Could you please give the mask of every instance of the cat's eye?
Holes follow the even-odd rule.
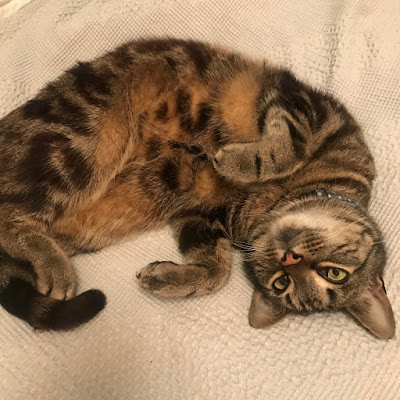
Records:
[[[349,277],[349,273],[342,269],[333,267],[331,268],[321,268],[317,269],[318,273],[323,277],[330,282],[335,283],[344,283],[348,278]]]
[[[282,293],[289,287],[290,283],[290,279],[288,275],[282,275],[274,281],[272,285],[275,290],[278,294]]]

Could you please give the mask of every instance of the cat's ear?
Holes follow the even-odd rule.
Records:
[[[378,280],[376,284],[364,289],[355,300],[347,309],[348,311],[360,321],[362,325],[372,332],[376,336],[381,339],[391,339],[395,333],[395,322],[393,312],[382,280]]]
[[[261,291],[256,289],[253,294],[250,308],[249,313],[249,322],[251,326],[258,329],[262,328],[266,328],[280,321],[286,314],[285,310],[280,309],[272,303],[267,301]]]

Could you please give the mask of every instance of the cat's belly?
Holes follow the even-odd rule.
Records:
[[[179,156],[174,159],[162,159],[147,163],[141,168],[135,163],[126,166],[124,170],[109,186],[105,194],[93,203],[70,209],[51,224],[50,231],[51,235],[68,254],[74,254],[85,251],[96,250],[112,244],[124,238],[165,226],[172,215],[177,212],[199,207],[206,208],[213,208],[233,201],[236,191],[232,186],[226,184],[217,174],[209,162],[198,161],[191,157],[189,162],[183,157]]]

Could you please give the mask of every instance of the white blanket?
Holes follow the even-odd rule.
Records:
[[[229,399],[400,399],[400,336],[387,342],[377,340],[345,314],[317,314],[308,317],[292,316],[267,331],[253,329],[248,325],[247,316],[252,288],[246,279],[237,257],[230,281],[218,294],[179,301],[160,300],[140,290],[135,279],[135,271],[154,260],[179,260],[179,255],[167,229],[111,247],[96,254],[79,256],[74,259],[79,277],[79,292],[94,287],[104,291],[108,298],[108,306],[95,320],[77,330],[64,333],[36,333],[26,324],[0,310],[0,398],[4,400],[16,399],[91,399],[198,400]],[[31,0],[12,0],[0,9],[0,117],[33,96],[43,84],[80,59],[90,59],[125,41],[146,35],[168,35],[212,41],[288,66],[301,78],[336,95],[345,103],[364,129],[375,156],[378,172],[371,208],[384,233],[389,255],[384,277],[396,318],[400,323],[400,278],[399,274],[400,192],[400,0],[307,0]]]

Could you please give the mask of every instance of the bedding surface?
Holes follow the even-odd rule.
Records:
[[[97,253],[78,256],[73,259],[79,278],[79,291],[95,288],[103,290],[108,298],[108,306],[97,318],[75,331],[62,333],[36,333],[28,326],[0,309],[0,396],[1,400],[140,399],[148,400],[237,399],[400,399],[400,334],[390,341],[379,341],[345,314],[316,314],[308,317],[290,316],[270,330],[255,330],[248,325],[247,316],[252,290],[236,256],[232,275],[227,285],[215,295],[179,301],[164,300],[153,297],[139,288],[135,276],[136,270],[155,260],[180,260],[176,245],[167,229],[137,238],[133,238]],[[396,318],[400,323],[400,198],[400,2],[396,0],[365,1],[349,0],[250,0],[12,0],[0,8],[0,118],[32,96],[46,83],[78,60],[88,60],[126,41],[143,36],[168,35],[216,42],[290,68],[302,79],[335,95],[343,101],[362,126],[376,159],[378,173],[370,209],[384,232],[389,258],[384,277]]]

